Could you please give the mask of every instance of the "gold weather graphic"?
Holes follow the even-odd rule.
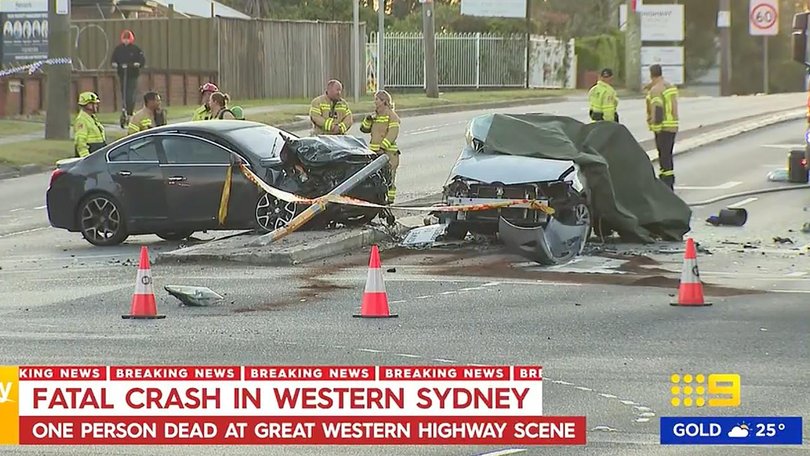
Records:
[[[695,375],[687,374],[673,374],[670,378],[671,388],[670,386],[671,397],[670,402],[673,407],[702,407],[707,405],[711,407],[738,407],[740,403],[740,374],[711,374],[707,376],[700,374]]]
[[[15,445],[19,443],[19,387],[18,366],[0,366],[0,445]]]

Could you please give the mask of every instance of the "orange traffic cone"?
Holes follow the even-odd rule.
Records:
[[[156,300],[153,288],[147,246],[142,246],[140,254],[140,258],[135,289],[132,299],[131,306],[131,311],[129,315],[121,315],[125,319],[163,319],[166,315],[157,315]]]
[[[703,287],[699,275],[696,254],[696,250],[694,242],[692,238],[687,238],[684,260],[678,295],[678,301],[670,304],[674,306],[709,306],[713,304],[704,301]]]
[[[374,244],[371,251],[369,265],[369,269],[361,306],[361,314],[354,314],[354,317],[365,318],[381,318],[398,317],[398,314],[391,314],[389,308],[388,301],[381,269],[378,246]]]

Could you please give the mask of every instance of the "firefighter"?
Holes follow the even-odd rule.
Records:
[[[330,80],[327,84],[326,89],[324,94],[312,100],[309,113],[311,122],[313,123],[312,135],[344,135],[348,131],[352,124],[352,113],[347,103],[342,97],[342,91],[343,87],[341,82],[337,80]]]
[[[647,124],[655,136],[656,147],[658,151],[660,171],[659,178],[673,190],[675,181],[673,155],[675,140],[679,125],[678,108],[678,88],[664,79],[662,75],[662,69],[659,64],[650,65],[650,72],[651,82],[646,97]]]
[[[100,101],[99,97],[94,92],[82,92],[78,98],[78,104],[80,108],[78,115],[75,120],[74,129],[75,156],[83,158],[100,149],[106,145],[106,138],[104,126],[96,117]]]
[[[161,99],[158,93],[154,92],[148,92],[143,96],[144,103],[144,107],[133,115],[128,126],[127,135],[134,134],[140,131],[159,126],[159,115],[161,104]]]
[[[369,149],[379,154],[384,152],[389,158],[389,165],[391,172],[391,180],[387,195],[389,203],[393,203],[396,196],[396,188],[395,181],[399,160],[400,151],[396,143],[400,128],[400,119],[394,109],[394,105],[390,94],[385,91],[378,91],[374,97],[375,112],[366,116],[359,127],[362,133],[370,133]]]
[[[590,118],[594,121],[610,121],[619,122],[619,116],[617,111],[618,101],[618,97],[616,91],[612,86],[613,80],[613,71],[609,68],[604,68],[600,74],[600,78],[597,82],[590,90],[588,95],[589,101],[589,112]]]
[[[212,113],[209,104],[210,96],[214,93],[219,92],[219,88],[214,84],[209,81],[201,86],[199,90],[201,94],[202,99],[201,101],[202,105],[194,111],[192,121],[205,120],[210,120],[212,117]]]

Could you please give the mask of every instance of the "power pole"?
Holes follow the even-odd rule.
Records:
[[[377,73],[377,90],[384,90],[385,86],[384,81],[384,33],[385,11],[386,0],[378,0],[378,50]]]
[[[635,93],[640,91],[642,86],[641,79],[641,31],[640,14],[634,8],[636,2],[633,0],[626,0],[627,13],[627,17],[625,53],[625,79],[626,89]]]
[[[360,35],[359,26],[359,0],[353,0],[353,81],[353,99],[355,104],[357,104],[359,100],[361,73],[360,62],[360,42],[359,33]]]
[[[730,16],[730,0],[720,0],[718,19],[718,24],[720,28],[721,62],[721,76],[720,80],[721,96],[727,96],[731,95],[731,39]]]
[[[47,65],[46,71],[47,83],[47,110],[45,132],[45,139],[70,139],[70,116],[69,112],[71,87],[72,65],[63,63]],[[67,59],[71,57],[70,42],[70,21],[69,0],[49,0],[48,20],[49,27],[48,40],[48,59]]]
[[[423,16],[423,29],[424,49],[425,63],[424,67],[425,75],[426,95],[430,98],[438,98],[438,75],[436,54],[435,31],[434,9],[432,0],[423,0],[422,6]]]

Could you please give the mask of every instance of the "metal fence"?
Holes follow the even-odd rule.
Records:
[[[436,39],[436,52],[439,87],[477,88],[500,87],[535,87],[555,88],[574,87],[575,72],[574,41],[565,42],[552,37],[532,36],[529,57],[529,75],[527,79],[527,35],[516,35],[506,36],[476,33],[468,34],[437,34]],[[384,75],[386,87],[417,88],[425,87],[424,46],[423,35],[419,33],[389,33],[384,36]],[[366,78],[368,91],[375,87],[378,50],[378,33],[372,33],[367,44]]]

